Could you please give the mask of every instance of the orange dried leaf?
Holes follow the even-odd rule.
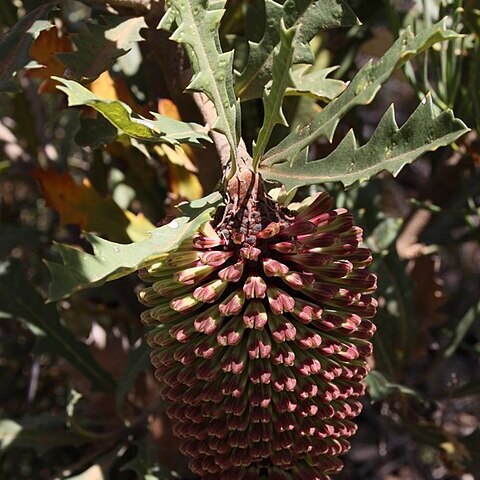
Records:
[[[58,173],[51,169],[46,171],[38,170],[33,173],[34,177],[40,182],[44,197],[48,205],[57,211],[62,225],[76,224],[83,230],[97,232],[117,241],[130,241],[127,232],[130,222],[125,214],[111,198],[102,197],[91,185],[86,179],[79,186],[68,172]]]
[[[165,116],[172,118],[176,120],[181,120],[181,117],[177,107],[173,101],[169,99],[160,99],[158,102],[158,113]]]
[[[177,199],[184,199],[191,201],[201,198],[203,194],[203,190],[197,176],[183,167],[170,163],[168,174],[170,190]]]
[[[198,170],[193,161],[195,156],[193,150],[187,145],[182,145],[180,149],[174,149],[166,145],[162,145],[155,148],[156,153],[163,157],[167,158],[169,162],[169,168],[168,175],[170,191],[178,198],[183,198],[190,201],[200,198],[203,194],[203,190],[198,178],[195,174]],[[161,99],[158,103],[158,112],[162,115],[172,118],[176,120],[182,120],[177,107],[174,102],[168,99]]]
[[[148,110],[144,107],[138,105],[124,80],[120,78],[113,78],[108,71],[104,71],[98,78],[88,85],[88,88],[99,98],[103,100],[119,100],[125,103],[132,108],[132,110],[146,117],[150,117]]]
[[[73,49],[71,41],[67,34],[58,29],[56,26],[47,30],[42,31],[33,43],[30,49],[30,57],[41,65],[42,67],[30,69],[26,73],[27,77],[43,79],[38,89],[38,93],[51,93],[58,92],[55,86],[59,84],[50,78],[52,76],[63,76],[65,66],[55,54],[60,53],[71,52]]]

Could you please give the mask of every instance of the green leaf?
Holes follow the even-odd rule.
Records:
[[[75,79],[85,81],[93,81],[102,73],[110,68],[118,57],[126,54],[131,47],[132,43],[144,40],[140,35],[140,30],[148,27],[143,17],[136,17],[125,19],[109,18],[109,25],[98,25],[91,23],[86,25],[87,29],[85,33],[73,34],[72,38],[77,48],[76,52],[56,54],[60,60],[70,69],[70,73]]]
[[[302,154],[305,163],[307,154],[306,149],[320,137],[325,137],[331,142],[338,124],[342,117],[356,106],[369,104],[375,97],[384,82],[385,83],[395,70],[399,68],[409,60],[437,42],[458,37],[457,33],[445,29],[443,21],[431,27],[426,29],[417,36],[413,35],[410,28],[406,29],[394,44],[377,63],[369,62],[360,70],[348,87],[340,96],[330,103],[308,124],[298,128],[292,132],[274,148],[267,152],[261,164],[267,172],[272,166],[278,163],[283,163],[290,165],[294,162],[303,162],[298,157]],[[465,127],[456,121],[456,129]],[[307,178],[307,184],[311,180]],[[354,140],[350,138],[350,143]]]
[[[116,396],[115,396],[117,412],[121,415],[122,413],[125,397],[128,392],[134,385],[138,375],[150,367],[150,347],[143,341],[137,348],[130,349],[125,370],[117,385]]]
[[[407,387],[390,381],[380,372],[376,370],[372,370],[368,375],[365,380],[369,394],[373,402],[383,400],[395,393],[399,393],[409,395],[420,399],[418,393]]]
[[[5,419],[0,419],[0,452],[3,452],[12,447],[27,447],[34,448],[37,452],[41,453],[51,448],[61,446],[79,446],[85,443],[85,438],[73,432],[65,430],[65,421],[62,417],[44,416],[37,416],[33,417],[27,417],[21,420]]]
[[[292,69],[292,77],[294,86],[287,89],[286,96],[290,96],[307,95],[316,99],[326,101],[330,101],[339,96],[346,88],[346,83],[340,80],[329,78],[327,76],[338,68],[336,67],[323,68],[316,70],[308,65],[300,65]]]
[[[388,254],[393,242],[395,242],[398,236],[404,220],[400,218],[394,218],[388,217],[379,223],[372,232],[370,236],[366,239],[366,243],[371,250],[379,256]]]
[[[218,32],[219,25],[224,12],[225,0],[220,0],[213,2],[206,2],[202,0],[169,0],[167,13],[158,27],[169,31],[173,24],[177,25],[170,39],[185,45],[185,49],[193,69],[193,77],[186,90],[196,91],[205,93],[215,106],[218,118],[213,128],[225,135],[231,148],[231,153],[235,152],[239,139],[240,119],[239,121],[240,109],[236,102],[233,86],[233,52],[222,53]]]
[[[335,150],[325,158],[309,162],[304,155],[297,156],[293,162],[282,162],[260,170],[265,178],[284,184],[287,189],[307,185],[340,181],[346,186],[367,180],[384,170],[391,172],[395,176],[406,165],[425,153],[450,144],[469,130],[461,120],[455,118],[450,109],[435,117],[431,96],[427,96],[412,115],[400,129],[396,124],[393,106],[387,111],[370,140],[365,145],[358,147],[353,129],[349,132]]]
[[[293,61],[295,64],[302,63],[313,63],[314,56],[309,45],[310,40],[321,30],[343,26],[359,25],[359,21],[345,0],[288,0],[282,5],[272,0],[266,0],[265,5],[267,22],[263,36],[258,43],[249,42],[249,57],[245,69],[237,76],[235,87],[237,95],[243,100],[247,100],[261,97],[265,86],[271,78],[274,51],[280,43],[280,23],[282,18],[287,28],[299,26],[299,41],[294,53]]]
[[[173,143],[177,142],[180,143],[185,143],[199,147],[204,147],[198,140],[203,140],[211,143],[212,141],[206,132],[206,128],[198,124],[179,121],[169,117],[161,115],[155,112],[151,112],[155,119],[153,123],[155,129],[160,131]]]
[[[272,82],[268,89],[266,88],[263,96],[264,112],[264,119],[263,124],[259,132],[257,141],[254,145],[253,152],[253,162],[254,168],[258,164],[258,160],[264,153],[274,127],[278,124],[289,126],[282,111],[283,99],[287,88],[294,85],[290,72],[290,68],[292,63],[294,47],[294,41],[297,28],[293,27],[287,30],[284,26],[282,19],[281,32],[281,44],[278,53],[274,55],[272,73]]]
[[[52,22],[47,18],[52,9],[58,4],[58,1],[52,1],[40,6],[22,18],[1,38],[0,45],[0,91],[16,89],[11,80],[15,73],[27,65],[30,60],[29,51],[33,42],[38,36],[41,31],[49,29],[53,26]]]
[[[63,263],[46,262],[52,276],[49,291],[49,301],[55,301],[67,297],[80,290],[102,285],[106,282],[125,276],[144,266],[153,259],[176,248],[187,238],[192,235],[200,226],[208,221],[218,202],[218,196],[211,196],[206,199],[205,205],[197,209],[191,208],[192,213],[195,212],[195,217],[184,216],[176,219],[169,223],[150,232],[150,238],[142,241],[128,244],[120,244],[112,242],[91,234],[85,233],[86,237],[93,247],[94,254],[90,254],[62,244],[57,244],[56,248],[62,257]]]
[[[212,141],[205,132],[205,128],[197,124],[183,122],[153,113],[157,120],[149,120],[137,114],[126,104],[117,100],[112,101],[99,99],[89,90],[76,82],[58,77],[51,77],[64,85],[56,87],[68,96],[68,106],[75,106],[85,105],[93,108],[103,115],[117,129],[119,134],[123,133],[139,140],[154,142],[163,142],[175,145],[182,143],[188,143],[196,146],[201,145],[199,140]],[[102,136],[106,134],[102,129]]]
[[[449,340],[448,344],[443,352],[443,358],[450,358],[456,351],[461,344],[467,334],[474,323],[480,316],[480,301],[479,301],[469,309],[461,319],[452,331],[450,340]]]
[[[0,318],[12,318],[22,320],[35,335],[43,348],[48,347],[48,352],[62,357],[68,361],[88,378],[96,389],[104,391],[111,391],[116,387],[110,375],[99,366],[95,361],[86,345],[75,338],[75,336],[60,323],[55,305],[46,305],[43,298],[33,287],[29,280],[25,277],[20,262],[15,261],[0,263]]]

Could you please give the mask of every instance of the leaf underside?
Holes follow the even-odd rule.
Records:
[[[346,83],[338,79],[328,78],[328,75],[337,69],[337,67],[329,67],[316,70],[308,65],[299,65],[292,69],[292,79],[294,85],[286,90],[286,96],[309,96],[322,101],[330,101],[339,96],[347,87]]]
[[[146,265],[153,259],[176,248],[187,238],[192,235],[203,224],[207,222],[219,201],[220,194],[215,193],[196,203],[192,202],[189,209],[184,209],[192,216],[182,216],[171,222],[150,232],[150,238],[142,241],[128,244],[118,244],[88,233],[84,234],[94,249],[94,254],[90,254],[62,244],[57,244],[56,248],[62,257],[63,263],[51,262],[46,262],[51,274],[51,280],[49,288],[49,301],[57,301],[83,289],[102,285],[108,281],[123,277]]]
[[[274,53],[281,41],[281,29],[280,25],[282,20],[287,28],[299,26],[298,42],[293,55],[293,63],[314,63],[314,57],[309,44],[310,40],[321,30],[338,27],[352,26],[360,23],[345,0],[288,0],[282,5],[272,0],[266,0],[265,5],[267,22],[263,36],[258,43],[249,42],[249,56],[244,70],[238,74],[235,80],[235,89],[237,94],[243,101],[262,97],[264,88],[271,78]]]
[[[287,189],[307,185],[330,182],[342,182],[345,187],[368,179],[384,170],[391,172],[395,176],[407,164],[412,162],[422,154],[450,144],[469,129],[462,122],[454,117],[452,111],[448,110],[435,117],[431,96],[427,96],[400,129],[396,124],[393,106],[387,111],[370,140],[364,145],[359,147],[353,130],[349,132],[335,150],[325,158],[308,162],[303,155],[298,155],[293,163],[283,162],[261,171],[265,178],[282,183]]]
[[[437,42],[457,37],[457,33],[444,29],[444,22],[440,22],[415,37],[408,27],[396,42],[377,63],[369,62],[363,67],[343,93],[328,105],[308,124],[293,131],[275,147],[266,153],[260,164],[260,172],[268,179],[282,182],[287,181],[286,186],[295,186],[306,185],[328,181],[343,181],[347,186],[359,180],[364,180],[386,168],[395,173],[408,161],[412,161],[424,152],[452,142],[467,130],[464,124],[448,113],[435,119],[433,130],[426,131],[424,126],[413,139],[412,149],[407,145],[412,139],[406,141],[407,131],[410,124],[401,129],[401,133],[395,133],[398,129],[393,119],[393,110],[386,115],[374,142],[367,144],[362,152],[363,156],[368,150],[376,152],[377,158],[365,160],[360,159],[353,133],[349,134],[341,145],[341,153],[346,156],[338,163],[338,153],[334,152],[327,158],[314,162],[307,162],[307,148],[321,137],[325,137],[331,142],[339,122],[350,110],[356,106],[369,104],[392,73],[410,59]],[[385,136],[388,131],[398,136],[399,145],[394,145],[387,136],[383,138],[383,148],[389,150],[380,154],[379,140],[382,131]],[[420,106],[416,115],[420,116],[421,112],[431,120],[434,116],[431,107],[431,100],[427,98],[424,107]],[[383,160],[387,153],[385,167],[373,165]],[[361,171],[367,160],[371,170]],[[400,152],[402,156],[395,161],[395,155]],[[360,166],[360,170],[357,176],[353,171]],[[414,115],[413,122],[418,123]]]
[[[222,53],[218,33],[218,28],[224,12],[225,1],[208,2],[208,7],[203,0],[168,0],[169,9],[158,27],[169,31],[175,25],[171,40],[185,45],[185,49],[193,69],[193,76],[187,90],[205,93],[215,106],[218,118],[213,128],[226,136],[232,152],[236,150],[239,138],[239,108],[236,102],[233,86],[233,52]]]

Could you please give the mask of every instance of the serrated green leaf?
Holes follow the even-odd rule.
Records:
[[[339,181],[348,186],[368,179],[385,170],[397,175],[404,165],[413,161],[424,153],[450,144],[469,130],[462,121],[454,117],[452,112],[448,110],[435,117],[431,96],[427,97],[400,129],[396,124],[393,106],[387,111],[370,140],[364,145],[359,147],[352,129],[333,152],[325,158],[309,162],[303,155],[298,156],[291,164],[287,162],[277,163],[268,168],[259,169],[265,178],[282,183],[287,189],[307,185]]]
[[[264,153],[274,127],[278,124],[289,126],[282,111],[283,99],[287,88],[294,86],[290,72],[293,56],[295,35],[297,31],[297,27],[293,27],[287,30],[283,24],[282,19],[281,32],[281,42],[279,51],[274,57],[272,71],[272,81],[270,87],[265,89],[263,98],[264,110],[264,120],[253,148],[253,164],[255,168],[259,159]]]
[[[282,5],[272,0],[265,0],[265,7],[267,20],[264,34],[259,43],[249,42],[249,56],[246,67],[237,77],[235,81],[235,88],[237,95],[243,100],[247,100],[261,97],[265,86],[271,78],[272,64],[274,52],[280,42],[280,23],[282,18],[287,28],[299,26],[299,41],[294,53],[293,63],[313,63],[314,57],[309,45],[310,40],[320,31],[325,29],[359,24],[359,21],[345,0],[288,0]]]
[[[170,38],[175,41],[185,45],[185,49],[193,69],[193,77],[186,90],[204,92],[214,104],[218,118],[213,128],[225,135],[231,148],[231,153],[235,152],[239,139],[240,119],[239,121],[240,109],[236,102],[233,86],[233,52],[222,53],[218,32],[219,25],[224,12],[225,0],[206,2],[202,0],[169,0],[167,3],[169,8],[158,28],[170,30],[175,22],[176,28]]]
[[[65,430],[65,420],[60,417],[46,416],[37,416],[33,417],[28,417],[21,420],[5,419],[0,419],[0,452],[3,452],[12,447],[27,447],[34,448],[37,452],[41,453],[51,448],[61,446],[79,446],[85,443],[85,438],[73,432]]]
[[[151,366],[150,359],[150,347],[143,341],[137,348],[131,348],[129,352],[126,366],[122,376],[118,382],[115,397],[117,411],[121,416],[126,395],[133,386],[139,374],[141,373]]]
[[[307,65],[300,65],[292,69],[292,77],[294,86],[287,89],[286,96],[291,96],[306,95],[319,100],[330,101],[339,96],[345,89],[347,84],[340,80],[329,78],[327,76],[338,68],[332,67],[315,70],[311,70],[311,66]]]
[[[108,281],[123,277],[137,270],[159,255],[170,251],[178,247],[182,241],[192,235],[203,224],[209,220],[219,199],[216,199],[197,209],[191,207],[190,211],[195,212],[195,216],[185,216],[177,218],[168,224],[153,230],[150,234],[150,238],[142,241],[128,244],[120,244],[108,241],[95,235],[84,234],[93,247],[94,254],[90,254],[62,244],[57,244],[56,248],[62,257],[63,263],[46,262],[52,276],[49,288],[49,301],[55,301],[67,297],[80,290],[102,285]]]
[[[145,40],[140,35],[140,30],[148,27],[143,17],[134,17],[126,19],[115,18],[110,20],[109,25],[99,25],[91,23],[86,25],[87,29],[85,33],[73,34],[72,38],[77,48],[76,52],[56,54],[60,59],[70,70],[71,75],[78,80],[87,81],[93,81],[102,73],[110,68],[115,62],[117,58],[128,53],[132,43]]]
[[[53,26],[52,22],[47,18],[49,14],[58,3],[58,1],[52,1],[40,6],[22,18],[1,38],[0,45],[0,91],[11,90],[15,88],[11,80],[14,74],[19,70],[26,66],[30,60],[29,51],[32,44],[41,31],[49,29]]]
[[[331,142],[338,123],[350,110],[356,106],[369,104],[375,97],[384,82],[385,83],[395,70],[399,68],[409,60],[437,42],[458,37],[457,33],[444,28],[444,20],[425,30],[416,36],[412,34],[411,28],[407,28],[393,45],[377,63],[369,62],[360,70],[348,87],[340,96],[329,104],[308,124],[298,128],[267,153],[261,163],[265,171],[270,170],[273,165],[280,162],[290,164],[296,161],[301,162],[297,157],[301,154],[305,162],[307,154],[306,149],[320,137],[325,137]]]
[[[179,121],[169,117],[161,115],[155,112],[151,112],[155,119],[153,122],[154,127],[171,140],[180,143],[185,143],[194,146],[203,147],[203,144],[198,140],[203,140],[208,142],[212,142],[211,138],[206,134],[206,129],[198,124]]]
[[[367,390],[373,402],[383,400],[395,393],[399,393],[412,396],[418,399],[420,398],[417,392],[403,385],[389,381],[382,373],[376,370],[372,370],[365,379],[365,382],[367,386]]]
[[[75,336],[60,323],[55,305],[46,305],[43,298],[33,287],[30,282],[25,276],[19,261],[0,263],[0,318],[12,318],[22,320],[36,336],[42,346],[48,345],[50,353],[63,357],[86,376],[92,383],[95,388],[104,391],[111,391],[116,387],[112,377],[96,363],[86,345],[75,338]]]
[[[68,96],[68,106],[75,106],[85,105],[93,108],[103,115],[117,130],[119,134],[123,133],[138,140],[153,142],[162,142],[177,145],[181,143],[187,143],[196,146],[201,145],[200,140],[211,142],[210,138],[205,132],[205,128],[197,124],[182,122],[154,113],[156,120],[149,120],[137,114],[126,104],[118,100],[104,100],[100,99],[88,89],[76,82],[58,77],[51,77],[64,85],[56,87]]]

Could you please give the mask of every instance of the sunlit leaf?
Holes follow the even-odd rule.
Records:
[[[338,68],[332,67],[315,70],[308,65],[300,65],[292,69],[292,74],[293,86],[287,89],[286,96],[307,95],[319,100],[330,101],[340,95],[346,88],[346,83],[340,80],[329,78],[327,76]]]
[[[129,221],[126,231],[129,238],[134,242],[141,241],[148,238],[150,234],[149,232],[153,230],[156,227],[145,217],[146,216],[142,213],[135,214],[128,210],[126,210],[123,212]]]
[[[444,29],[444,22],[440,22],[415,36],[408,27],[396,42],[377,63],[369,62],[358,73],[345,91],[337,98],[326,106],[309,124],[297,128],[276,146],[267,152],[261,164],[264,175],[273,180],[288,182],[287,186],[305,185],[327,181],[341,180],[344,175],[349,174],[344,183],[348,185],[360,180],[365,179],[383,169],[378,167],[379,157],[378,142],[371,142],[359,149],[352,131],[341,144],[342,153],[355,155],[356,162],[345,164],[351,160],[342,157],[342,163],[336,172],[337,164],[331,165],[328,159],[307,163],[307,148],[321,137],[325,137],[331,142],[337,126],[342,117],[354,107],[370,103],[375,97],[382,85],[396,69],[400,68],[406,62],[438,41],[457,37],[457,33]],[[428,98],[417,110],[410,125],[417,126],[420,118],[435,119],[431,133],[426,124],[419,132],[415,132],[415,140],[410,148],[405,138],[409,128],[398,129],[393,119],[393,110],[388,111],[378,130],[378,137],[389,134],[396,134],[398,145],[390,140],[383,146],[382,159],[386,155],[388,168],[395,173],[401,166],[424,152],[449,143],[466,131],[465,125],[448,111],[438,117],[434,115],[431,106],[431,102]],[[360,153],[364,154],[372,149],[376,155],[372,165],[363,158],[357,169]],[[339,148],[332,155],[330,160],[337,159],[340,152]],[[326,173],[316,172],[319,168],[326,169]],[[290,177],[294,171],[297,178]],[[364,167],[365,171],[356,173]],[[409,160],[406,155],[413,158]],[[400,153],[400,157],[394,156]]]
[[[182,143],[191,143],[198,146],[199,140],[212,141],[205,132],[205,128],[197,124],[182,122],[155,114],[155,120],[147,119],[133,112],[130,106],[118,100],[102,100],[89,90],[76,82],[57,77],[53,78],[63,84],[57,88],[68,95],[68,106],[78,106],[85,105],[93,108],[103,115],[120,132],[140,140],[155,142],[164,142],[173,144]]]
[[[180,0],[171,0],[167,3],[169,8],[159,27],[171,31],[174,22],[176,26],[170,39],[185,45],[193,70],[193,78],[186,89],[205,93],[214,104],[218,118],[213,128],[223,133],[229,142],[231,150],[235,152],[239,137],[239,107],[236,103],[233,85],[233,52],[222,53],[218,33],[218,27],[224,12],[225,0],[209,3],[208,8],[202,0],[191,0],[187,2]]]
[[[183,240],[190,236],[204,223],[208,221],[219,200],[217,194],[205,198],[202,206],[190,208],[193,215],[180,217],[161,227],[152,230],[149,239],[129,244],[118,244],[90,234],[84,234],[93,247],[94,254],[86,253],[66,245],[57,244],[56,248],[62,257],[63,263],[46,262],[52,277],[49,290],[49,300],[53,301],[67,297],[78,290],[101,285],[108,281],[122,277],[137,270],[148,263],[151,259],[177,248]]]
[[[295,50],[293,63],[313,63],[314,57],[309,44],[310,40],[321,30],[344,26],[350,26],[360,23],[345,0],[288,0],[282,5],[273,0],[266,0],[265,5],[267,22],[263,36],[258,43],[249,42],[249,55],[246,66],[242,72],[237,76],[235,87],[238,96],[243,100],[262,97],[264,87],[271,78],[272,64],[274,52],[280,42],[280,23],[282,18],[287,28],[299,25],[299,42]]]
[[[359,147],[353,130],[349,132],[335,150],[325,158],[311,161],[301,154],[292,162],[277,163],[261,170],[265,178],[279,182],[285,185],[287,189],[306,185],[340,181],[346,186],[367,180],[385,170],[390,172],[395,176],[407,164],[412,162],[422,154],[450,144],[469,130],[462,121],[454,117],[453,112],[448,110],[436,117],[430,96],[428,95],[402,127],[398,127],[395,119],[393,105],[385,114],[371,138],[365,145]]]
[[[75,338],[75,336],[60,323],[56,307],[52,304],[46,305],[43,298],[33,287],[31,283],[26,277],[19,261],[0,263],[0,318],[11,318],[22,320],[35,335],[39,344],[40,349],[47,349],[49,353],[63,357],[88,378],[97,390],[110,391],[114,389],[115,385],[110,375],[97,364],[86,345]]]
[[[271,85],[265,89],[263,98],[264,110],[264,120],[253,149],[253,161],[255,166],[258,162],[258,160],[264,153],[274,127],[278,124],[289,126],[282,111],[282,106],[285,93],[288,87],[294,86],[293,80],[290,71],[293,57],[295,37],[297,28],[285,29],[282,20],[281,31],[281,42],[279,50],[274,56],[273,61]]]

